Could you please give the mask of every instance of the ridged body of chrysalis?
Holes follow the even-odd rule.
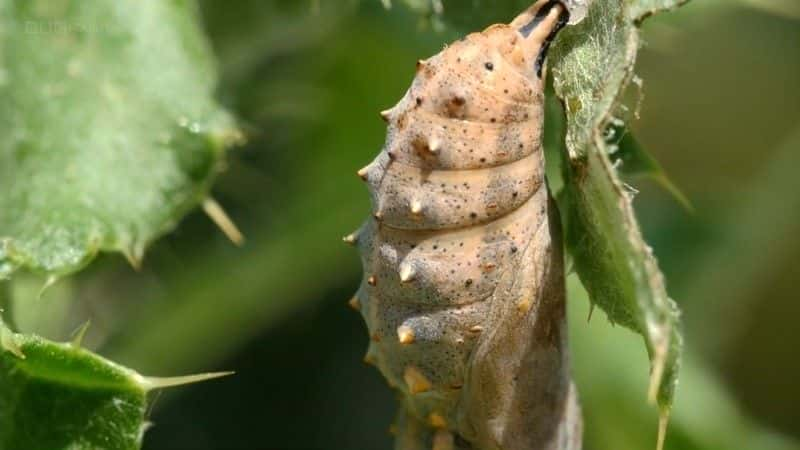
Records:
[[[541,137],[543,129],[543,59],[550,40],[568,17],[559,2],[541,0],[508,25],[494,25],[448,46],[440,54],[418,63],[416,76],[404,99],[382,115],[389,124],[385,148],[373,162],[358,173],[370,186],[374,216],[346,240],[359,246],[365,272],[364,281],[351,304],[362,312],[372,340],[366,357],[402,395],[397,441],[399,449],[514,449],[559,450],[580,448],[580,416],[570,380],[566,345],[564,283],[558,217],[545,184]]]

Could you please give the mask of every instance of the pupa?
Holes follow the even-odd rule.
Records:
[[[435,56],[417,63],[413,84],[398,104],[380,114],[388,124],[386,143],[376,159],[357,173],[369,186],[373,215],[345,241],[359,247],[364,271],[363,281],[351,304],[365,319],[371,340],[365,360],[375,365],[399,394],[401,406],[395,426],[397,450],[575,450],[581,447],[581,420],[575,390],[570,378],[566,336],[563,258],[558,214],[545,184],[542,142],[544,111],[544,64],[549,44],[570,17],[562,2],[539,0],[509,24],[496,24],[453,43]]]

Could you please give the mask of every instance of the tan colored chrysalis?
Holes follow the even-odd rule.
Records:
[[[413,84],[399,104],[382,114],[389,124],[386,144],[379,156],[358,174],[370,185],[374,216],[346,240],[360,247],[365,278],[351,305],[362,312],[372,340],[365,360],[375,364],[402,398],[397,437],[397,449],[553,450],[580,449],[579,409],[570,379],[566,342],[564,285],[559,218],[544,182],[544,162],[541,144],[543,113],[542,67],[548,44],[569,16],[559,2],[540,0],[509,24],[495,25],[454,43],[434,57],[419,62]]]

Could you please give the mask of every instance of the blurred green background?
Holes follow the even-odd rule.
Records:
[[[387,12],[377,0],[204,1],[201,10],[223,76],[218,96],[241,120],[250,140],[233,154],[213,193],[248,237],[244,248],[234,248],[199,210],[150,250],[142,270],[135,273],[120,256],[105,256],[71,279],[61,281],[35,301],[41,280],[25,279],[14,287],[28,306],[18,309],[20,328],[60,339],[87,318],[93,319],[86,345],[145,374],[168,375],[214,370],[236,370],[234,377],[168,392],[155,399],[144,449],[390,449],[389,427],[395,412],[394,396],[374,369],[361,363],[368,340],[360,317],[345,306],[361,279],[358,255],[339,240],[358,226],[369,211],[366,189],[353,173],[378,153],[386,131],[376,112],[394,104],[409,85],[417,59],[436,53],[462,30],[438,29],[400,5]],[[677,11],[647,21],[637,74],[644,80],[644,104],[632,131],[695,205],[690,213],[651,181],[635,180],[637,215],[667,277],[670,293],[683,308],[687,353],[666,449],[800,449],[800,362],[796,330],[800,309],[796,287],[800,272],[800,78],[800,7],[792,0],[696,0]],[[639,336],[611,325],[599,313],[587,324],[588,302],[573,274],[569,277],[572,359],[586,419],[585,450],[655,449],[657,411],[646,403],[647,357]],[[71,319],[67,328],[47,319],[65,311]]]

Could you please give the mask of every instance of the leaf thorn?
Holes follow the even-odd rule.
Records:
[[[670,417],[670,413],[669,410],[662,410],[659,415],[658,439],[657,442],[657,450],[663,450],[667,431]]]
[[[226,371],[222,372],[206,373],[193,375],[173,377],[141,377],[139,384],[143,390],[148,391],[191,384],[197,383],[232,375],[236,372]]]
[[[662,381],[667,358],[667,354],[670,343],[669,332],[667,332],[666,337],[659,339],[655,346],[652,365],[652,370],[649,388],[648,391],[648,398],[649,402],[654,404],[657,403],[658,394]]]
[[[0,317],[0,350],[8,351],[20,359],[24,359],[26,358],[18,342],[17,342],[15,333],[8,328]]]
[[[37,301],[40,301],[43,297],[44,293],[57,282],[61,278],[56,275],[51,275],[47,277],[47,278],[37,294]]]
[[[122,250],[122,254],[131,266],[137,272],[141,270],[142,266],[142,258],[141,253],[131,248],[127,248]]]
[[[240,246],[244,243],[244,237],[238,228],[219,204],[212,197],[207,197],[203,202],[203,209],[206,214],[235,245]]]
[[[88,320],[85,322],[72,333],[72,339],[70,343],[74,347],[78,348],[82,347],[82,343],[86,333],[91,324],[91,320]]]

